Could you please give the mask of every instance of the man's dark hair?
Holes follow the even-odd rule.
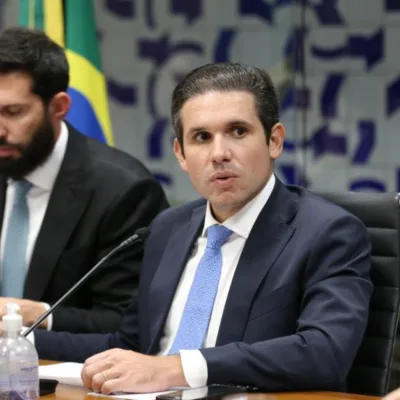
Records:
[[[172,124],[179,142],[183,150],[183,130],[180,112],[186,101],[195,96],[211,91],[243,91],[248,92],[254,95],[256,109],[260,120],[263,126],[268,144],[271,134],[272,127],[279,121],[279,112],[278,95],[270,77],[266,72],[258,68],[237,63],[218,63],[216,64],[208,64],[195,69],[187,75],[176,87],[173,92],[171,110]]]
[[[49,38],[44,32],[21,27],[12,27],[0,32],[0,74],[5,74],[18,71],[28,73],[32,78],[32,92],[40,97],[46,105],[54,95],[67,90],[69,82],[69,68],[67,59],[63,48]]]

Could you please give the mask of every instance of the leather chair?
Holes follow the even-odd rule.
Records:
[[[364,338],[348,377],[348,392],[379,396],[383,396],[388,392],[395,349],[400,300],[400,237],[400,195],[391,193],[376,193],[348,192],[346,193],[315,193],[347,210],[359,218],[366,226],[370,235],[372,247],[372,261],[371,278],[374,285],[374,290],[370,305],[370,311],[368,324]]]

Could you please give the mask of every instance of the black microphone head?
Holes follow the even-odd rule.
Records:
[[[136,230],[135,234],[139,236],[141,240],[145,241],[144,240],[148,237],[150,233],[150,229],[146,227],[143,227]]]
[[[140,243],[144,242],[147,237],[149,236],[150,232],[149,228],[145,227],[144,227],[137,229],[135,233],[130,237],[122,242],[118,248],[120,249],[131,245],[136,242],[140,242]]]

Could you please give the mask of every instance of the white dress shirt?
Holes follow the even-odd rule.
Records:
[[[45,215],[51,193],[65,154],[68,138],[68,129],[65,123],[62,121],[61,131],[60,135],[51,153],[44,163],[29,174],[23,178],[28,181],[33,185],[27,196],[27,200],[29,212],[29,227],[26,252],[26,272],[28,271],[36,241]],[[1,260],[4,253],[4,247],[7,230],[14,199],[15,189],[15,181],[9,179],[7,183],[6,198],[0,244]],[[48,330],[51,330],[52,324],[52,316],[48,316]],[[46,308],[50,308],[48,304],[43,303]],[[1,267],[0,269],[0,281],[1,279]]]
[[[259,214],[267,202],[275,184],[275,178],[273,174],[262,191],[239,211],[222,224],[230,229],[233,233],[221,248],[222,258],[222,266],[220,280],[207,333],[204,342],[204,347],[214,347],[216,342],[225,305],[240,256],[252,228]],[[160,350],[159,355],[167,355],[176,335],[198,264],[205,251],[207,239],[206,230],[210,226],[218,223],[212,215],[209,203],[207,203],[204,226],[201,235],[197,240],[196,244],[184,270],[176,291],[166,322],[163,336],[160,342]],[[207,363],[199,350],[181,350],[180,354],[185,378],[190,387],[200,387],[207,385],[208,373]]]

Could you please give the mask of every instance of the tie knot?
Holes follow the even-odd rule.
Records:
[[[28,193],[32,186],[33,185],[29,182],[25,180],[19,180],[15,182],[15,197],[18,198],[22,198],[26,197],[27,193]]]
[[[210,226],[207,230],[207,237],[208,235],[207,243],[207,247],[211,247],[218,248],[222,246],[223,244],[229,237],[232,233],[232,231],[226,227],[222,225],[215,224],[215,225]]]

